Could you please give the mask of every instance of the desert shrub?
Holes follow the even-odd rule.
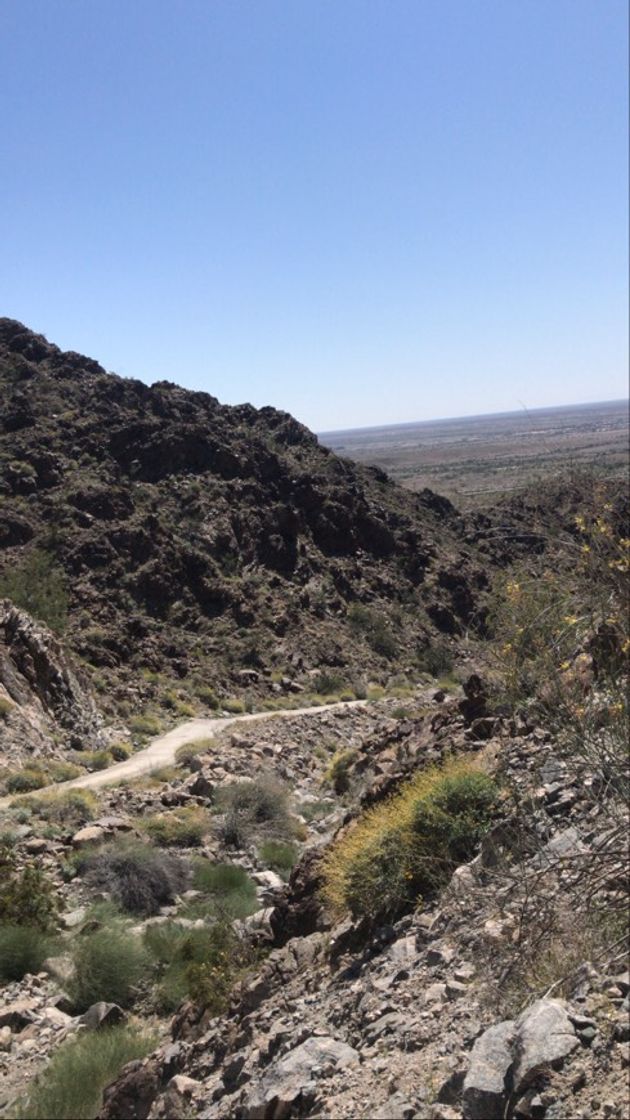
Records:
[[[253,836],[268,835],[279,837],[291,835],[292,827],[286,791],[272,777],[264,776],[253,781],[241,781],[231,784],[219,791],[218,805],[225,810],[225,817],[221,829],[224,842],[233,847],[245,847]]]
[[[31,861],[24,866],[19,866],[12,848],[5,846],[0,849],[0,922],[7,925],[28,926],[45,933],[53,928],[58,908],[58,901],[53,883],[47,878],[43,870]]]
[[[167,813],[157,814],[141,821],[140,826],[157,845],[164,847],[196,847],[201,844],[204,833],[208,831],[209,825],[207,813],[201,808],[193,806],[178,808]]]
[[[344,677],[339,673],[330,669],[323,669],[318,672],[313,681],[313,687],[315,692],[320,695],[327,696],[337,693],[344,685]]]
[[[295,865],[298,858],[298,848],[293,844],[275,840],[266,840],[260,845],[259,852],[260,858],[265,865],[283,874],[288,874]]]
[[[451,672],[453,667],[453,652],[449,644],[445,640],[435,639],[426,646],[418,651],[417,664],[421,671],[428,673],[435,678]]]
[[[299,812],[303,819],[308,823],[322,818],[332,812],[335,807],[333,801],[322,799],[318,799],[313,801],[306,801],[301,803],[299,807]]]
[[[246,708],[245,702],[237,698],[226,698],[221,703],[221,707],[227,712],[235,714],[241,714],[245,712]]]
[[[223,863],[215,863],[202,859],[194,860],[192,881],[193,887],[203,893],[204,899],[190,903],[187,912],[192,916],[210,915],[214,914],[227,919],[243,918],[254,912],[257,907],[256,886],[244,869],[236,865]]]
[[[208,707],[213,710],[217,710],[221,704],[212,688],[204,684],[196,684],[194,687],[194,691],[197,697]]]
[[[24,793],[42,788],[47,784],[48,776],[44,769],[37,767],[25,767],[24,769],[11,773],[5,778],[4,783],[8,793]]]
[[[336,793],[340,795],[348,791],[350,784],[350,771],[357,757],[357,753],[356,749],[349,748],[335,753],[324,775],[324,781],[331,785]]]
[[[88,751],[82,752],[77,756],[82,766],[89,771],[100,771],[108,768],[111,764],[113,760],[112,754],[107,750],[99,750],[95,751]]]
[[[378,700],[382,699],[385,695],[385,690],[382,686],[375,684],[371,684],[367,690],[367,700]]]
[[[203,959],[199,961],[192,961],[187,965],[186,974],[188,994],[193,1002],[205,1008],[214,1016],[224,1013],[229,1005],[229,997],[236,982],[252,962],[252,954],[243,941],[239,940],[230,926],[225,923],[217,923],[207,931],[209,936],[204,945]]]
[[[133,734],[143,737],[158,736],[162,728],[162,723],[156,716],[148,714],[144,714],[133,717],[128,724]]]
[[[114,761],[119,762],[124,761],[130,757],[133,752],[132,744],[126,741],[117,741],[110,745],[109,750]]]
[[[159,1011],[173,1012],[187,996],[217,1011],[224,1010],[241,953],[239,943],[229,926],[221,923],[201,928],[187,928],[174,921],[148,927],[144,936],[144,943],[156,962],[158,973],[156,1000]]]
[[[0,598],[6,597],[57,632],[63,631],[67,622],[68,600],[65,574],[49,553],[40,549],[35,549],[28,554],[19,565],[6,570],[0,574]]]
[[[145,1057],[156,1046],[156,1038],[128,1026],[117,1026],[105,1030],[81,1034],[68,1040],[60,1046],[28,1092],[25,1106],[18,1111],[18,1120],[40,1120],[44,1116],[50,1120],[93,1120],[100,1110],[103,1090],[117,1075],[124,1065],[133,1060]]]
[[[72,780],[80,775],[81,771],[80,767],[71,762],[60,761],[49,764],[49,780],[53,783],[59,783]]]
[[[159,851],[146,844],[125,840],[112,843],[94,853],[80,854],[78,868],[87,883],[95,889],[108,892],[113,900],[127,913],[149,915],[157,913],[162,906],[172,904],[176,895],[186,886],[187,871],[181,860],[173,854]]]
[[[0,979],[5,982],[9,982],[21,979],[26,973],[38,973],[45,958],[51,953],[51,939],[39,929],[32,926],[0,924]]]
[[[455,760],[422,772],[395,796],[367,811],[330,850],[325,860],[325,897],[335,910],[349,909],[356,915],[394,914],[418,901],[420,897],[433,895],[448,879],[455,867],[472,856],[484,832],[490,824],[498,802],[498,788],[492,778],[469,762]]]
[[[41,795],[33,794],[26,798],[17,798],[11,805],[19,808],[23,807],[29,809],[33,815],[49,822],[64,824],[69,828],[85,823],[95,817],[98,807],[98,800],[92,791],[78,789],[45,792]]]
[[[399,644],[385,616],[373,608],[359,604],[352,604],[348,611],[348,619],[351,629],[358,635],[363,636],[372,649],[380,655],[389,659],[395,658],[399,651]]]
[[[92,933],[75,938],[72,944],[74,973],[68,984],[68,994],[77,1012],[83,1012],[95,1002],[102,1001],[114,1002],[123,1007],[131,1006],[137,988],[147,971],[147,957],[143,947],[136,938],[127,931],[122,923],[113,923]]]
[[[398,719],[408,719],[411,715],[411,710],[403,706],[398,706],[394,708],[391,714],[393,718]]]
[[[216,745],[216,740],[212,738],[205,738],[183,744],[176,750],[175,759],[178,765],[189,767],[191,763],[197,756],[205,754],[212,750]]]
[[[14,706],[12,702],[4,697],[0,697],[0,718],[6,719],[12,710]]]

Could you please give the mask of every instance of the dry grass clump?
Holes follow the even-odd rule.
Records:
[[[154,1047],[157,1039],[130,1026],[117,1026],[105,1030],[80,1034],[61,1045],[28,1092],[26,1102],[17,1113],[19,1120],[35,1120],[44,1116],[52,1120],[90,1120],[98,1114],[101,1106],[103,1089],[112,1081],[127,1062],[145,1057]]]
[[[204,835],[209,829],[209,820],[208,815],[204,809],[194,806],[178,808],[167,813],[157,814],[139,822],[141,827],[155,844],[164,847],[180,847],[184,848],[200,846]]]
[[[493,779],[476,764],[468,760],[453,759],[441,767],[433,767],[419,774],[392,798],[370,809],[333,845],[325,860],[325,899],[334,911],[341,912],[348,909],[355,915],[392,915],[415,903],[423,896],[432,895],[448,878],[457,865],[471,858],[497,807],[499,791]]]
[[[78,870],[88,884],[96,890],[107,892],[115,903],[129,914],[150,915],[157,913],[162,906],[172,904],[175,898],[185,887],[187,880],[187,869],[179,858],[171,853],[158,851],[147,844],[124,840],[107,845],[96,852],[81,855]]]

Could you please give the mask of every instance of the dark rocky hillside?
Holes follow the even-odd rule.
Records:
[[[95,360],[61,350],[14,320],[0,319],[0,575],[21,570],[41,585],[50,574],[60,582],[65,646],[101,675],[101,690],[113,694],[130,667],[146,671],[140,685],[157,672],[177,682],[196,676],[219,690],[241,696],[270,684],[298,691],[323,666],[332,667],[348,685],[366,674],[381,680],[402,669],[417,669],[436,634],[456,635],[473,622],[486,581],[483,568],[458,536],[459,516],[448,501],[428,491],[414,495],[393,484],[377,469],[360,467],[327,451],[313,434],[287,414],[270,408],[224,407],[212,396],[164,382],[148,385],[106,373]]]

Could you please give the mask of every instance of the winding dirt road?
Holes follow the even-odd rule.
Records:
[[[58,783],[35,791],[37,795],[50,791],[58,791],[75,788],[92,789],[113,785],[151,772],[173,763],[177,749],[184,744],[206,738],[214,737],[230,725],[272,719],[289,719],[296,716],[315,715],[341,708],[349,709],[366,706],[370,701],[355,700],[324,705],[209,719],[198,718],[186,721],[165,734],[152,740],[145,748],[124,761],[115,764],[104,770],[90,773],[62,783]],[[3,798],[0,802],[0,808],[8,805],[13,798]]]

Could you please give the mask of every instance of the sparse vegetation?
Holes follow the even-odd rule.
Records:
[[[47,934],[53,928],[58,908],[58,900],[54,886],[43,870],[33,862],[28,862],[24,867],[18,864],[14,851],[6,845],[0,848],[0,922],[7,925],[33,928]]]
[[[146,954],[138,940],[128,932],[122,922],[113,922],[100,929],[77,938],[73,942],[73,954],[74,974],[68,985],[68,993],[77,1012],[83,1012],[94,1003],[102,1000],[116,1003],[125,1008],[132,1004],[138,986],[146,974],[148,962]]]
[[[497,807],[498,789],[493,779],[468,761],[453,760],[443,766],[424,770],[397,795],[367,811],[331,849],[325,861],[325,895],[329,904],[338,912],[349,908],[354,915],[394,914],[432,894],[446,881],[455,866],[472,856]]]
[[[0,924],[0,980],[7,982],[21,979],[26,973],[37,973],[41,968],[43,961],[51,953],[51,938],[33,926],[21,925]]]
[[[98,800],[92,791],[80,789],[52,791],[39,795],[33,794],[27,797],[17,798],[11,803],[13,807],[22,808],[34,817],[38,817],[47,822],[54,823],[63,823],[68,827],[74,827],[93,819],[98,809]]]
[[[349,748],[335,753],[324,775],[324,781],[328,784],[332,786],[336,794],[341,795],[347,792],[350,786],[350,773],[353,765],[357,758],[357,749]]]
[[[292,834],[293,828],[288,806],[288,797],[285,789],[271,777],[264,776],[252,781],[240,781],[223,788],[218,798],[218,805],[225,810],[221,831],[224,842],[230,846],[240,848],[247,846],[251,839],[258,836],[287,837]]]
[[[48,625],[51,629],[60,633],[64,630],[67,621],[68,603],[65,574],[52,555],[41,549],[34,549],[25,556],[21,563],[0,573],[0,598],[6,597],[37,619]]]
[[[208,753],[217,746],[216,740],[212,738],[205,738],[183,744],[177,750],[175,756],[177,765],[184,766],[190,768],[193,760],[200,756]]]
[[[176,921],[148,927],[145,933],[145,945],[156,962],[158,971],[157,1006],[161,1012],[173,1012],[185,998],[189,998],[210,1008],[215,1015],[224,1010],[236,974],[243,958],[243,948],[228,925],[220,922],[208,928],[186,928]]]
[[[112,843],[92,854],[80,855],[79,872],[93,889],[107,891],[123,911],[131,914],[150,915],[157,913],[161,906],[172,904],[176,895],[185,888],[187,874],[185,866],[180,859],[171,853],[158,851],[149,845],[126,840]]]
[[[259,854],[260,858],[264,864],[283,875],[288,875],[298,860],[298,849],[294,844],[275,840],[266,840],[260,845]]]
[[[205,810],[195,806],[176,808],[168,813],[157,814],[141,821],[141,826],[154,843],[163,847],[196,847],[200,845],[204,835],[209,830],[209,819]]]
[[[103,1088],[112,1081],[127,1062],[144,1057],[156,1045],[156,1039],[149,1034],[128,1026],[119,1026],[100,1031],[83,1034],[62,1044],[28,1092],[25,1106],[18,1111],[18,1120],[40,1120],[45,1117],[49,1120],[93,1120],[100,1110]]]

